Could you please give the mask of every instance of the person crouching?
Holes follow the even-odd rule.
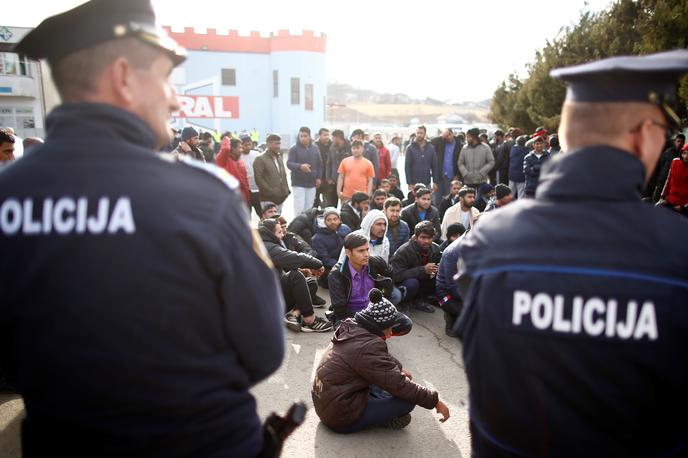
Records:
[[[380,290],[373,288],[369,294],[370,302],[366,308],[356,313],[353,319],[349,318],[341,322],[319,363],[312,389],[312,396],[316,412],[324,425],[339,433],[352,433],[376,426],[399,429],[409,425],[411,418],[410,413],[417,404],[427,409],[435,408],[442,416],[441,423],[450,417],[448,408],[439,398],[438,393],[413,382],[410,373],[402,369],[401,363],[389,354],[385,340],[393,335],[392,327],[402,314],[385,298]]]

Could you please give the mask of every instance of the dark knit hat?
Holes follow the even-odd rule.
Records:
[[[467,135],[471,135],[475,137],[478,137],[480,134],[480,130],[477,128],[471,128],[467,132],[466,131]]]
[[[496,194],[496,198],[497,200],[501,199],[506,196],[507,196],[513,193],[509,187],[509,186],[500,183],[496,185],[495,190]]]
[[[194,128],[190,126],[186,126],[182,131],[182,141],[185,141],[190,139],[199,135],[198,131]]]
[[[369,298],[370,302],[366,308],[356,313],[355,318],[357,322],[364,322],[370,325],[374,325],[381,331],[393,326],[398,317],[399,313],[394,305],[384,297],[381,291],[374,287],[369,293]]]

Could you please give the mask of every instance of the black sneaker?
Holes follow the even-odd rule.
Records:
[[[323,308],[327,301],[318,295],[316,293],[312,299],[312,304],[314,308]]]
[[[316,316],[315,320],[310,324],[305,323],[302,319],[301,326],[301,332],[325,332],[333,330],[333,324],[332,322],[321,317]]]
[[[434,313],[435,311],[435,307],[423,301],[418,300],[414,302],[413,307],[414,309],[427,313]]]
[[[302,321],[300,316],[297,316],[289,312],[289,313],[285,314],[284,319],[285,325],[286,323],[287,328],[295,332],[301,332],[302,328]]]
[[[411,420],[411,414],[407,414],[392,419],[380,425],[382,427],[388,429],[399,430],[404,428],[410,424]]]

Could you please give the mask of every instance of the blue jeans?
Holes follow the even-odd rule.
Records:
[[[415,405],[407,401],[394,397],[389,393],[375,385],[371,384],[367,403],[364,411],[360,418],[347,427],[332,429],[336,432],[346,434],[357,432],[373,426],[379,425],[398,417],[408,414],[415,408]]]

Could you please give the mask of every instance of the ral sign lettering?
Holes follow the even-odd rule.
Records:
[[[180,110],[172,115],[173,117],[180,118],[222,118],[239,119],[239,97],[233,96],[202,96],[176,95],[180,105]]]

